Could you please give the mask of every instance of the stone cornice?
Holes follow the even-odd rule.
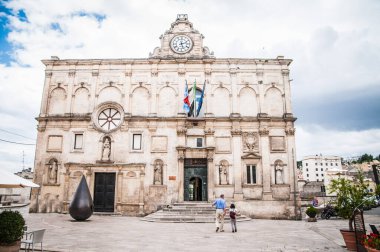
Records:
[[[292,60],[290,59],[268,59],[246,58],[219,58],[201,57],[173,58],[164,57],[160,58],[135,58],[113,59],[49,59],[45,59],[41,62],[46,66],[50,65],[57,66],[80,65],[101,65],[105,64],[109,65],[116,64],[114,65],[139,64],[145,64],[149,65],[153,63],[158,64],[178,63],[178,59],[186,62],[185,64],[209,63],[218,64],[228,64],[232,61],[236,64],[252,64],[264,66],[265,65],[281,65],[285,63],[287,66],[291,64]]]

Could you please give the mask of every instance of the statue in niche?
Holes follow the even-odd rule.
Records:
[[[103,142],[102,151],[102,155],[101,160],[104,161],[108,161],[110,160],[111,148],[111,143],[109,137],[105,137]]]
[[[220,164],[219,170],[220,176],[220,185],[227,185],[228,183],[228,162],[224,161],[223,160]]]
[[[154,164],[154,185],[162,185],[162,171],[163,166],[162,162],[158,161]]]
[[[48,175],[49,181],[47,181],[51,184],[56,184],[57,182],[58,166],[58,164],[56,160],[53,161],[53,162],[49,164],[49,171]]]
[[[281,184],[285,183],[283,181],[283,168],[280,164],[276,163],[278,164],[275,164],[275,174],[276,184]]]

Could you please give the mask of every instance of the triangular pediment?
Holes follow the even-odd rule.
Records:
[[[249,153],[245,155],[242,156],[242,159],[261,159],[261,156],[255,153],[251,152],[252,153]]]

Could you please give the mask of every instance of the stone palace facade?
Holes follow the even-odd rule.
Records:
[[[108,212],[129,215],[144,215],[155,211],[164,205],[187,201],[211,201],[223,193],[228,202],[234,201],[242,213],[259,218],[294,218],[298,213],[299,203],[297,186],[294,126],[295,118],[292,113],[289,73],[290,60],[280,56],[274,59],[234,58],[217,58],[203,43],[203,35],[193,28],[186,15],[180,14],[171,26],[160,38],[161,46],[154,49],[148,58],[104,59],[60,59],[56,57],[41,61],[46,65],[44,87],[40,113],[38,117],[38,133],[34,181],[42,186],[32,191],[31,212],[68,212],[68,206],[83,174],[86,179],[94,201],[95,212]],[[195,81],[198,105],[204,88],[203,104],[197,117],[189,116],[183,109],[186,81],[191,102]]]

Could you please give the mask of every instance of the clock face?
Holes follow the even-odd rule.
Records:
[[[179,36],[175,36],[171,41],[171,47],[174,52],[179,53],[185,53],[189,52],[192,48],[193,42],[192,44],[192,40],[188,37],[184,35],[177,35]]]
[[[101,128],[106,131],[110,131],[118,127],[121,123],[121,113],[117,110],[113,108],[108,108],[101,111],[98,116],[98,123]]]

